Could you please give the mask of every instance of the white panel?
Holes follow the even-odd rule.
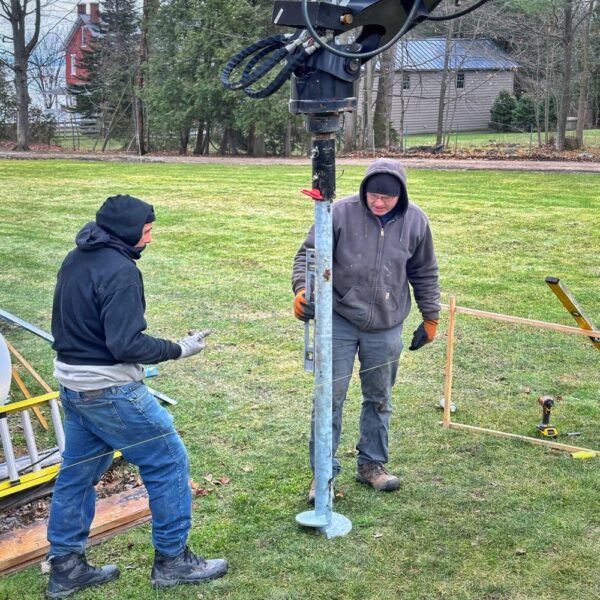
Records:
[[[0,405],[6,404],[10,388],[12,371],[11,368],[11,362],[10,355],[3,336],[0,333]]]

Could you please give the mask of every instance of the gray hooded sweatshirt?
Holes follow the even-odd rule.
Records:
[[[367,170],[358,194],[347,197],[333,204],[333,310],[350,321],[362,330],[374,331],[387,329],[402,323],[410,311],[411,303],[409,283],[412,287],[416,303],[424,319],[438,319],[440,310],[438,270],[428,218],[417,205],[409,201],[406,189],[406,175],[401,163],[391,159],[377,159]],[[376,173],[388,173],[400,179],[402,191],[393,217],[384,224],[370,211],[366,202],[365,182]],[[292,282],[294,294],[305,287],[306,248],[315,248],[314,224],[294,258]]]

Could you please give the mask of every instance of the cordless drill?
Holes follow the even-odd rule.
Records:
[[[545,395],[538,398],[538,402],[542,408],[542,422],[538,425],[537,430],[538,434],[547,437],[558,437],[558,432],[556,428],[550,424],[551,410],[554,405],[554,398],[551,396]]]

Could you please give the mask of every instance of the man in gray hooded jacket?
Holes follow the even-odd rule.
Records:
[[[399,162],[391,159],[377,159],[367,170],[358,194],[345,198],[333,204],[333,405],[332,409],[333,465],[334,477],[342,470],[336,455],[341,433],[343,406],[352,374],[355,358],[358,353],[363,401],[360,422],[356,479],[380,491],[391,491],[399,488],[400,480],[385,469],[388,460],[388,429],[392,410],[391,391],[395,381],[400,354],[403,346],[401,338],[403,323],[411,308],[410,285],[423,320],[413,335],[410,350],[415,350],[432,341],[435,336],[440,311],[438,269],[428,219],[422,210],[408,199],[405,170]],[[314,225],[295,256],[292,283],[295,295],[294,312],[296,317],[304,321],[314,317],[314,304],[305,295],[306,250],[315,246]],[[314,409],[309,447],[311,467],[314,472]],[[313,477],[308,500],[314,503],[315,487]]]

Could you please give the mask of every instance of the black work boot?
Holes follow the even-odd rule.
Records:
[[[109,582],[118,578],[120,573],[118,567],[114,565],[108,565],[100,568],[89,565],[84,554],[71,553],[66,555],[53,557],[49,560],[51,568],[49,582],[46,593],[46,597],[52,599],[58,599],[67,597],[79,590],[90,586],[99,585]]]
[[[228,562],[223,559],[206,560],[200,556],[195,555],[187,545],[182,553],[174,557],[168,557],[156,552],[151,575],[151,583],[153,587],[171,587],[179,584],[194,583],[201,583],[224,576],[228,569]]]

